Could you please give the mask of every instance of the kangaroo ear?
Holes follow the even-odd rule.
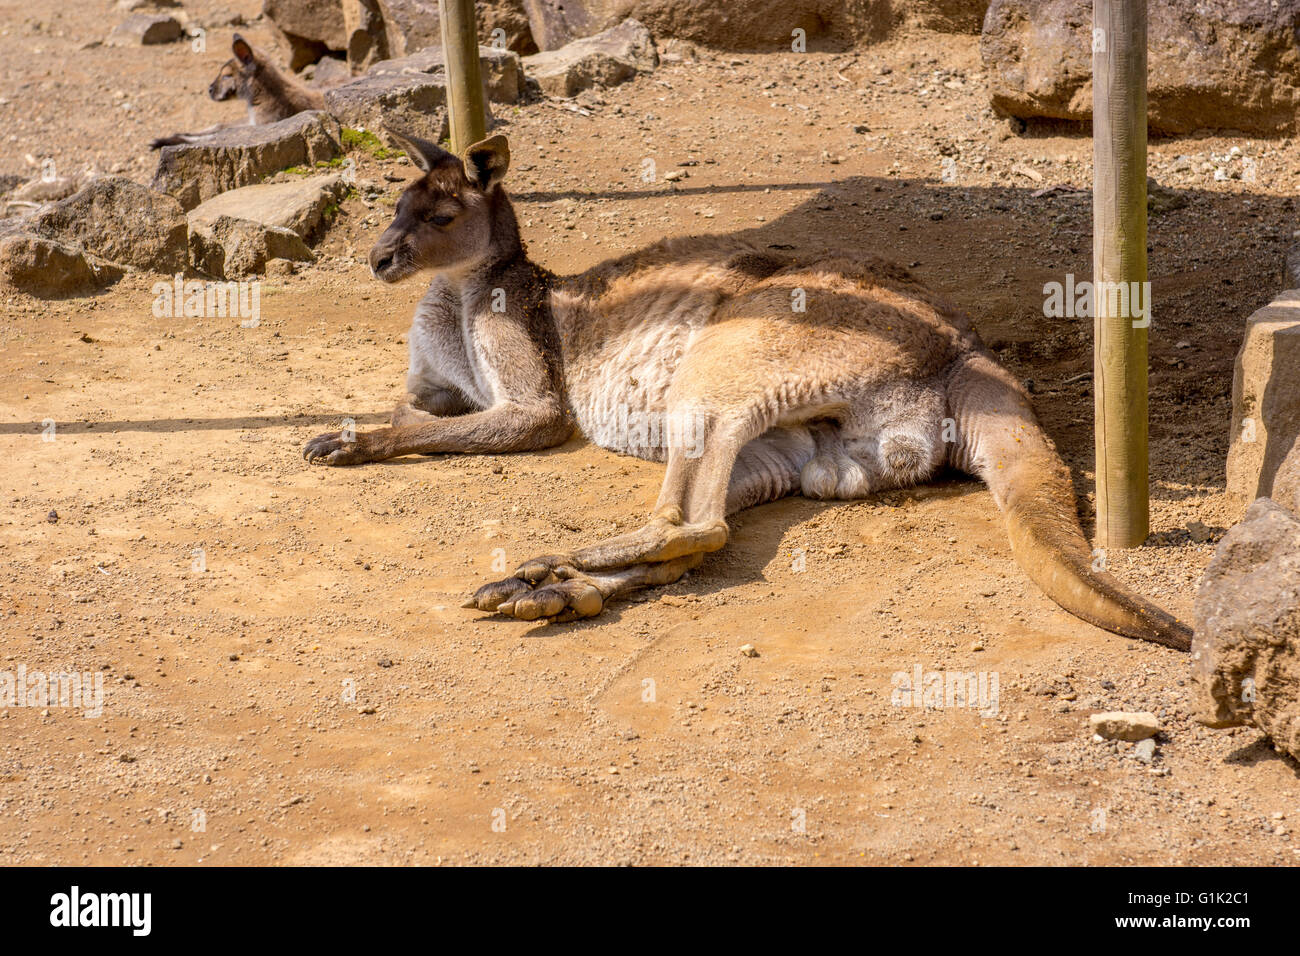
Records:
[[[235,34],[232,43],[232,51],[237,59],[242,63],[246,65],[251,64],[254,58],[253,50],[246,40],[243,39],[239,34]]]
[[[405,151],[414,164],[423,172],[427,172],[446,161],[454,158],[452,154],[433,143],[386,126],[386,132],[389,138]]]
[[[466,151],[464,157],[465,174],[468,180],[484,192],[488,192],[503,179],[509,167],[510,155],[507,137],[501,134],[497,134],[470,146]]]

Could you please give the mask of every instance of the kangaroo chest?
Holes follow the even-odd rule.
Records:
[[[417,396],[429,395],[441,390],[450,390],[460,393],[473,405],[482,408],[492,405],[498,399],[499,383],[492,360],[475,336],[473,320],[458,291],[443,281],[435,281],[418,303],[408,337],[409,367],[407,385],[408,391]]]

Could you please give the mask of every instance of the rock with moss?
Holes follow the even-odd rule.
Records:
[[[186,211],[223,192],[258,183],[289,167],[308,166],[340,156],[343,152],[338,121],[323,111],[306,111],[272,124],[233,127],[219,132],[199,143],[163,147],[153,182],[154,189],[175,197]]]

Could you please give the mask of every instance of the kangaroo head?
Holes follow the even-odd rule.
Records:
[[[506,138],[498,134],[468,147],[462,159],[428,141],[390,131],[391,136],[425,175],[406,188],[397,203],[395,217],[370,252],[369,259],[373,274],[385,282],[396,282],[422,270],[448,271],[466,268],[486,256],[493,247],[496,200],[507,201],[498,186],[509,166],[509,150]]]
[[[223,64],[217,76],[209,86],[209,97],[216,101],[223,101],[238,96],[252,103],[252,83],[262,65],[260,60],[251,47],[239,34],[234,34],[232,49],[234,56]]]

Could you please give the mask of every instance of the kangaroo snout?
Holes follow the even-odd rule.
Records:
[[[384,281],[390,281],[389,276],[392,271],[397,256],[398,242],[394,241],[385,233],[376,243],[369,253],[369,264],[373,275],[377,278]]]

